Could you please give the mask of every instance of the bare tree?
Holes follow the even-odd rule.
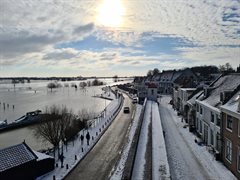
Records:
[[[79,84],[80,88],[85,89],[85,88],[87,85],[87,83],[85,82],[80,82]]]
[[[148,77],[153,75],[153,71],[151,70],[150,69],[147,73],[147,75]]]
[[[58,146],[62,138],[62,130],[60,121],[61,117],[59,109],[55,106],[49,107],[51,108],[46,107],[40,123],[34,127],[34,134],[37,138],[41,138],[45,141],[47,141],[53,145],[54,149]],[[55,156],[55,153],[54,154]]]
[[[118,82],[118,77],[119,76],[115,75],[113,77],[114,82]]]
[[[229,72],[234,72],[234,70],[231,65],[231,64],[227,62],[226,64],[222,65],[219,66],[219,70],[222,72],[226,71]]]
[[[158,73],[160,72],[158,68],[154,68],[152,72],[153,76],[154,75],[160,74]]]
[[[57,147],[58,151],[58,155],[59,153],[59,145],[60,141],[65,142],[71,138],[72,138],[72,136],[76,135],[79,130],[80,132],[80,128],[79,126],[75,127],[76,123],[75,124],[76,119],[74,115],[73,114],[72,110],[68,110],[66,107],[60,108],[54,105],[49,108],[47,106],[45,110],[42,117],[41,123],[40,123],[34,127],[34,135],[38,138],[40,138],[52,144],[54,148],[54,151]]]
[[[51,89],[51,93],[53,88],[57,88],[57,87],[56,83],[52,82],[50,82],[49,84],[48,82],[47,88]]]
[[[79,111],[78,114],[78,120],[82,122],[84,127],[87,127],[87,122],[90,118],[90,113],[86,110],[88,109],[83,109]]]

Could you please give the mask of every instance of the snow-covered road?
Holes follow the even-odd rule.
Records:
[[[121,111],[111,125],[103,135],[97,144],[66,178],[66,179],[71,180],[79,179],[84,180],[94,180],[98,179],[101,180],[105,179],[109,179],[114,168],[120,158],[125,142],[126,144],[130,123],[131,125],[131,119],[133,108],[131,101],[128,97],[124,95],[125,98],[123,106],[130,106],[130,114],[126,114]]]
[[[194,135],[187,131],[189,130],[183,128],[184,125],[168,103],[169,103],[171,97],[163,97],[161,99],[159,107],[163,128],[165,132],[165,138],[168,157],[171,175],[172,180],[177,180],[181,179],[188,180],[197,179],[195,180],[218,179],[236,179],[220,162],[215,161],[214,157],[207,152],[205,147],[201,147],[194,143]]]

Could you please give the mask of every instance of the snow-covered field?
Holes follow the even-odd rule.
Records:
[[[75,167],[78,163],[94,146],[103,134],[104,132],[114,119],[117,114],[112,114],[120,107],[122,100],[123,99],[115,99],[107,106],[106,111],[106,115],[105,117],[100,119],[93,124],[95,125],[89,128],[90,129],[85,129],[79,132],[78,137],[74,142],[68,144],[67,149],[64,145],[63,151],[64,149],[64,166],[62,169],[60,164],[61,164],[60,160],[57,161],[58,166],[54,170],[49,173],[38,178],[38,180],[42,179],[47,180],[52,180],[54,175],[56,179],[62,179],[69,173],[71,169]],[[89,132],[91,138],[89,144],[87,146],[87,142],[85,137],[87,132]],[[84,139],[83,143],[81,143],[80,136],[84,134]],[[67,170],[67,166],[68,164],[68,168]]]
[[[190,180],[195,179],[199,180],[202,179],[227,180],[231,180],[238,179],[220,162],[215,160],[214,155],[209,153],[205,146],[200,146],[194,142],[195,138],[195,135],[189,132],[188,128],[183,128],[185,124],[181,121],[181,117],[177,116],[177,112],[173,110],[169,104],[170,97],[165,96],[161,99],[159,108],[163,126],[165,133],[165,137],[169,162],[170,169],[171,173],[171,178],[174,180],[183,179]]]

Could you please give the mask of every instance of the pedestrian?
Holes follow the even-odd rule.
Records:
[[[63,168],[63,163],[64,159],[63,152],[62,152],[59,157],[59,158],[61,162],[61,168]]]
[[[83,145],[84,136],[82,134],[80,138],[81,138],[81,145]]]
[[[86,137],[87,141],[87,145],[89,145],[90,136],[89,132],[87,132]]]

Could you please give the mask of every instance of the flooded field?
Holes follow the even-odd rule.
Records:
[[[30,83],[25,83],[13,84],[9,82],[0,82],[0,120],[4,120],[7,119],[7,122],[10,123],[14,121],[28,112],[38,110],[44,110],[46,106],[56,105],[59,106],[65,106],[70,109],[76,114],[83,109],[87,110],[93,115],[97,114],[103,110],[110,102],[109,100],[105,100],[98,98],[93,98],[94,95],[103,93],[102,88],[103,86],[98,86],[86,87],[85,90],[79,88],[80,81],[58,82],[62,86],[52,90],[46,87],[49,81],[34,81]],[[19,143],[25,140],[32,148],[36,150],[41,149],[50,145],[44,144],[38,140],[33,137],[32,129],[29,127],[19,129],[15,130],[6,132],[0,134],[0,149],[5,147]],[[101,80],[107,83],[105,85],[111,85],[115,84],[112,79]],[[78,88],[77,88],[71,86],[78,85]],[[125,83],[123,82],[117,82],[120,83]]]

